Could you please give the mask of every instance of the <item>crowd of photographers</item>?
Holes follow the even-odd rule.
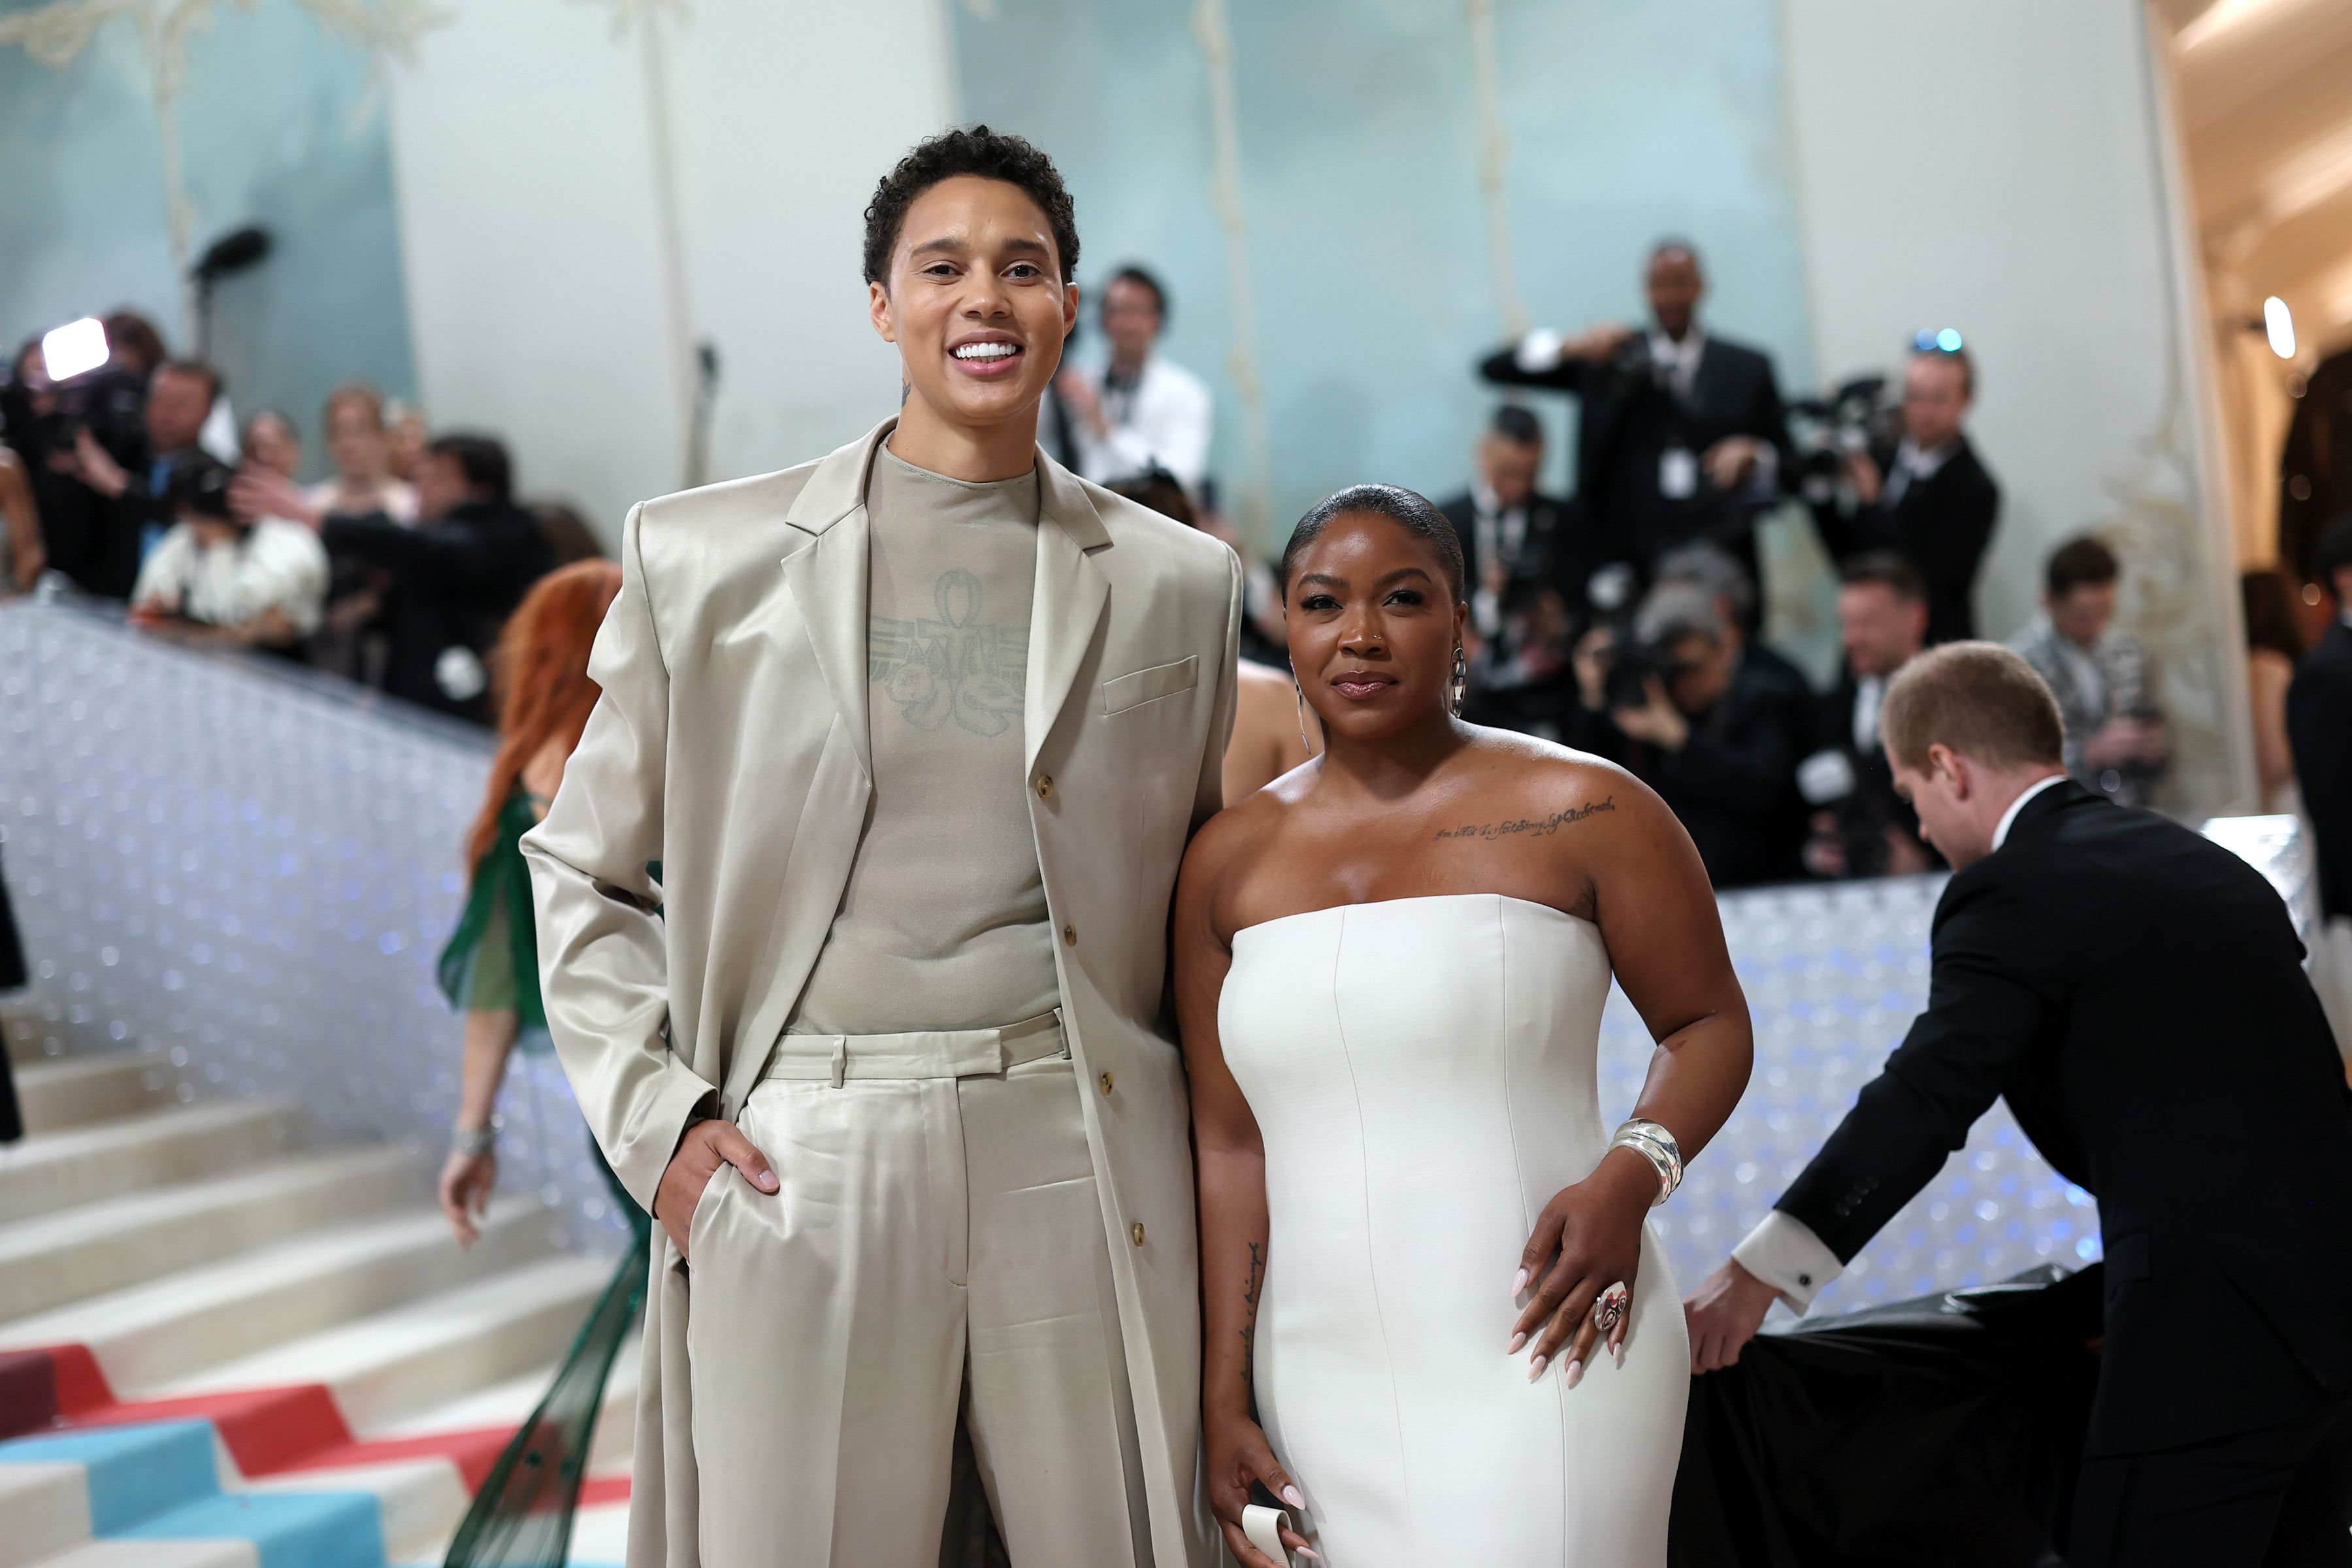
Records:
[[[320,417],[333,476],[305,485],[300,426],[290,414],[265,409],[235,425],[219,372],[200,361],[171,358],[152,324],[127,311],[106,320],[97,362],[53,375],[42,339],[19,348],[0,395],[0,505],[9,525],[0,539],[0,570],[13,587],[28,590],[49,570],[87,595],[127,602],[133,624],[180,641],[247,647],[326,668],[441,713],[480,721],[490,718],[487,658],[507,616],[540,575],[598,548],[584,522],[566,508],[520,504],[507,448],[493,437],[455,432],[428,435],[420,418],[357,381],[335,387]]]
[[[1472,489],[1448,503],[1475,579],[1469,716],[1540,734],[1620,761],[1654,787],[1683,819],[1717,886],[1920,871],[1939,863],[1892,784],[1877,739],[1877,710],[1888,679],[1928,645],[1978,636],[1972,594],[1998,519],[2000,490],[1965,433],[1976,371],[1957,331],[1921,333],[1890,406],[1877,377],[1851,383],[1828,399],[1784,405],[1769,355],[1711,333],[1699,313],[1706,279],[1693,247],[1667,240],[1645,258],[1646,326],[1602,326],[1571,338],[1543,331],[1500,348],[1477,366],[1490,384],[1563,393],[1577,402],[1573,498],[1540,493],[1544,427],[1533,411],[1512,403],[1498,409],[1478,442]],[[2169,751],[2146,651],[2114,626],[2118,563],[2104,544],[2084,537],[2060,548],[2047,563],[2043,614],[2012,638],[2061,697],[2074,774],[2126,804],[2145,804]],[[1758,523],[1795,500],[1837,571],[1842,667],[1825,692],[1759,640]]]
[[[1467,718],[1550,738],[1618,760],[1656,788],[1687,826],[1717,886],[1909,872],[1938,863],[1894,787],[1877,742],[1877,710],[1888,679],[1928,645],[1978,635],[1972,593],[1997,521],[2000,493],[1965,433],[1976,372],[1957,332],[1921,333],[1891,404],[1878,377],[1850,383],[1830,398],[1784,404],[1769,355],[1711,333],[1700,312],[1706,279],[1691,246],[1668,240],[1646,258],[1647,326],[1528,335],[1479,363],[1489,384],[1565,394],[1578,404],[1572,497],[1543,493],[1544,423],[1519,403],[1500,406],[1477,441],[1472,486],[1442,506],[1460,533],[1472,592]],[[87,594],[127,601],[135,623],[174,638],[246,645],[310,662],[461,719],[489,718],[488,654],[505,618],[537,577],[598,547],[570,508],[519,503],[508,450],[490,436],[439,432],[359,382],[335,388],[319,420],[333,474],[306,486],[298,422],[272,410],[231,426],[221,376],[205,363],[171,358],[152,325],[128,312],[110,319],[95,368],[53,376],[38,339],[19,349],[0,395],[0,579],[26,589],[49,568]],[[1106,285],[1097,316],[1104,352],[1075,357],[1057,383],[1042,437],[1073,468],[1247,549],[1219,514],[1206,468],[1213,409],[1207,384],[1157,353],[1169,303],[1159,280],[1130,266]],[[2127,804],[2147,804],[2169,751],[2147,653],[2115,626],[2119,564],[2105,544],[2083,537],[2049,558],[2042,616],[2008,634],[2060,697],[2074,775]],[[1842,667],[1825,691],[1760,639],[1759,521],[1796,501],[1836,568]],[[1255,568],[1244,655],[1280,668],[1281,613],[1264,567]],[[1289,761],[1288,691],[1265,695]]]

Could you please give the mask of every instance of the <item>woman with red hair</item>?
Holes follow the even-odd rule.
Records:
[[[497,1179],[493,1115],[509,1057],[520,1041],[527,1051],[549,1047],[540,988],[530,884],[519,840],[544,814],[600,693],[586,671],[591,645],[622,580],[617,564],[593,559],[556,571],[534,586],[508,622],[493,658],[500,687],[500,745],[491,768],[488,791],[467,847],[472,886],[463,917],[438,961],[441,988],[467,1017],[459,1105],[451,1150],[437,1187],[440,1202],[461,1246],[470,1246]],[[642,1225],[645,1216],[625,1200],[622,1211]]]

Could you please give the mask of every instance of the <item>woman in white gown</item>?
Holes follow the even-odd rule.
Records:
[[[1704,869],[1681,826],[1646,787],[1610,763],[1525,737],[1464,724],[1455,717],[1465,604],[1459,542],[1442,515],[1412,491],[1366,485],[1332,496],[1303,519],[1281,563],[1289,649],[1304,700],[1322,721],[1328,750],[1209,823],[1189,851],[1175,901],[1175,984],[1195,1120],[1204,1310],[1203,1415],[1211,1503],[1244,1568],[1282,1568],[1250,1541],[1244,1511],[1255,1483],[1292,1507],[1281,1542],[1339,1568],[1464,1563],[1661,1568],[1687,1392],[1687,1353],[1678,1295],[1643,1219],[1735,1106],[1749,1071],[1751,1031]],[[1612,973],[1659,1042],[1633,1120],[1612,1141],[1596,1100],[1596,1032]]]

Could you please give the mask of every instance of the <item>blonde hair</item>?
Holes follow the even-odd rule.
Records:
[[[1892,756],[1913,772],[1926,771],[1929,746],[1938,743],[1979,762],[2000,768],[2062,763],[2064,726],[2058,705],[2046,684],[2021,655],[2004,647],[1983,641],[1962,641],[1934,647],[1907,663],[1889,683],[1880,718],[1880,731]]]

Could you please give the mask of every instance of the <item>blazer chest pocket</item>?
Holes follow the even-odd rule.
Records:
[[[1102,710],[1105,715],[1112,715],[1194,689],[1198,681],[1199,657],[1190,655],[1181,660],[1138,670],[1102,682]]]

